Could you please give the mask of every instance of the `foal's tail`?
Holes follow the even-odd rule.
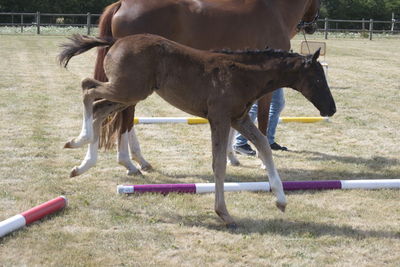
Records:
[[[61,44],[62,51],[60,53],[58,57],[59,62],[61,66],[67,67],[69,60],[74,56],[79,55],[95,47],[109,47],[114,44],[116,40],[112,38],[108,37],[94,37],[77,34],[74,34],[72,37],[68,38],[71,42]]]

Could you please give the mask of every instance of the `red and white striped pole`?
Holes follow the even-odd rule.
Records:
[[[22,213],[0,222],[0,237],[7,235],[7,234],[41,219],[46,216],[53,213],[58,211],[66,207],[68,202],[66,197],[61,196],[56,198],[37,206],[26,211]]]

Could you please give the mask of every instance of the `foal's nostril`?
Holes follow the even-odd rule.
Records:
[[[334,104],[331,108],[330,115],[328,116],[333,116],[336,112],[336,107]]]

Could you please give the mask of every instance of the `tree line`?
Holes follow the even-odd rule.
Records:
[[[322,0],[321,13],[320,17],[323,18],[325,17],[339,19],[360,19],[389,20],[392,18],[392,13],[393,13],[400,18],[400,0]],[[87,13],[87,12],[99,14],[108,5],[116,1],[114,0],[29,0],[0,0],[0,12],[34,12],[39,11],[43,13]]]

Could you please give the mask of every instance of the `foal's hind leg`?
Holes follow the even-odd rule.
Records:
[[[97,161],[98,150],[99,136],[101,125],[105,118],[114,112],[120,109],[126,107],[122,104],[115,103],[104,100],[102,100],[95,103],[93,110],[94,110],[93,129],[93,140],[88,146],[88,150],[84,159],[80,165],[73,168],[70,174],[70,177],[81,175],[95,165]]]
[[[271,149],[267,142],[265,137],[256,127],[247,115],[245,118],[239,121],[233,121],[232,126],[255,145],[259,153],[261,159],[266,166],[271,188],[277,199],[276,204],[281,211],[285,211],[285,208],[287,204],[286,198],[283,190],[283,186],[281,180],[273,162]]]
[[[94,98],[88,96],[87,92],[90,88],[94,88],[103,84],[93,79],[87,78],[82,81],[83,99],[84,107],[83,116],[83,120],[81,132],[78,137],[73,139],[65,144],[63,148],[77,148],[89,143],[92,143],[93,139],[93,104]]]
[[[212,165],[214,173],[215,179],[215,211],[219,216],[226,224],[228,228],[236,228],[236,224],[232,218],[229,214],[227,209],[224,197],[224,181],[226,173],[226,166],[227,160],[226,155],[226,151],[228,140],[229,131],[230,127],[228,118],[222,118],[214,120],[211,118],[209,118],[211,128],[212,142],[212,149],[213,161]]]

